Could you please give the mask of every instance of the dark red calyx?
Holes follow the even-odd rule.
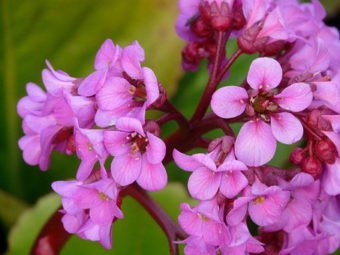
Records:
[[[302,171],[307,173],[313,176],[314,178],[315,179],[319,179],[321,175],[322,171],[322,164],[320,160],[317,157],[311,156],[304,158],[301,165]]]
[[[291,163],[297,165],[301,164],[304,159],[306,156],[305,150],[304,150],[301,148],[295,148],[290,155],[290,159]]]
[[[282,41],[278,41],[265,45],[262,50],[262,54],[266,56],[275,56],[279,54],[279,53],[283,51],[287,43],[286,42],[281,40]]]
[[[257,40],[257,36],[261,30],[262,28],[262,23],[258,22],[251,27],[242,32],[242,33],[238,39],[238,45],[241,50],[245,53],[250,54],[257,52],[259,47],[263,46],[264,42]]]
[[[213,33],[213,31],[210,25],[200,16],[199,15],[191,24],[191,28],[192,32],[193,32],[199,37],[211,37]]]
[[[316,156],[322,161],[329,164],[334,164],[336,160],[337,155],[337,151],[335,145],[328,139],[323,139],[325,140],[318,141],[315,146],[314,148],[316,153]]]
[[[242,1],[240,0],[236,0],[234,3],[233,8],[233,12],[232,21],[233,27],[235,30],[239,30],[243,28],[246,23],[246,22],[243,11],[242,5]]]
[[[200,54],[199,56],[200,47],[200,43],[196,42],[191,42],[183,49],[182,54],[182,56],[185,62],[193,64],[198,63],[201,59]]]
[[[199,5],[200,12],[204,20],[209,23],[214,30],[221,31],[226,31],[231,27],[232,21],[231,9],[228,4],[229,3],[223,2],[219,4],[215,1],[211,3],[207,2],[208,1],[204,1]]]

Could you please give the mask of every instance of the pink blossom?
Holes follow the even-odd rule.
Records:
[[[100,241],[104,247],[108,249],[111,248],[111,226],[113,221],[117,218],[124,218],[122,213],[117,205],[118,190],[114,181],[110,179],[103,179],[92,183],[86,184],[79,181],[61,181],[52,183],[52,187],[62,198],[63,209],[64,215],[62,220],[65,228],[68,232],[77,234],[82,238],[95,241]]]
[[[129,185],[135,181],[143,188],[149,190],[158,190],[163,188],[167,182],[167,174],[162,162],[165,156],[166,148],[164,142],[159,138],[153,134],[144,130],[140,121],[136,119],[124,117],[119,119],[116,124],[116,131],[104,131],[104,141],[107,151],[114,156],[111,166],[112,175],[117,183],[123,186]]]
[[[219,191],[228,198],[234,198],[241,190],[247,186],[248,182],[246,178],[241,172],[247,170],[247,168],[245,164],[232,158],[228,159],[218,166],[216,164],[209,154],[208,155],[202,154],[196,154],[191,156],[187,156],[174,149],[173,155],[174,159],[178,166],[184,170],[193,172],[189,179],[188,186],[190,194],[196,199],[205,200],[212,199],[217,193]]]
[[[279,186],[271,186],[269,187],[263,184],[256,179],[256,180],[252,187],[247,190],[245,196],[238,198],[234,201],[234,205],[232,209],[227,216],[227,222],[231,225],[235,225],[239,224],[243,220],[246,215],[247,211],[248,211],[250,217],[257,225],[262,226],[267,226],[275,223],[280,220],[283,211],[286,207],[290,197],[290,192],[282,190]]]
[[[280,64],[275,60],[268,58],[258,58],[251,65],[247,78],[248,83],[253,90],[247,91],[244,88],[231,86],[222,88],[214,93],[211,104],[213,111],[219,116],[223,118],[232,118],[240,115],[249,107],[256,113],[250,117],[253,118],[244,124],[236,140],[235,147],[235,152],[238,159],[250,166],[259,166],[264,164],[271,160],[274,155],[276,148],[276,140],[285,144],[291,144],[300,140],[303,134],[303,128],[300,122],[291,112],[299,112],[304,110],[311,104],[313,97],[309,85],[305,83],[295,83],[283,89],[279,94],[274,91],[279,85],[282,79],[282,70]]]

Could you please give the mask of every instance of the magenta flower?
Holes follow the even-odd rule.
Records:
[[[113,126],[119,117],[127,117],[136,118],[143,122],[144,122],[146,109],[154,103],[159,98],[159,87],[157,79],[152,70],[146,67],[141,67],[141,62],[144,61],[144,51],[136,41],[135,43],[125,48],[122,53],[120,61],[122,68],[121,77],[115,76],[108,77],[102,88],[98,90],[96,97],[98,104],[98,110],[96,114],[96,124],[102,127]],[[115,97],[115,101],[111,99]]]
[[[117,205],[118,190],[114,181],[110,179],[103,179],[101,180],[87,184],[77,181],[64,181],[54,182],[52,185],[53,190],[62,196],[63,211],[65,215],[63,217],[63,222],[65,229],[71,233],[77,233],[82,238],[101,242],[104,247],[108,249],[111,248],[111,226],[113,221],[117,218],[123,218],[123,214]]]
[[[296,83],[289,86],[284,89],[279,93],[275,92],[282,79],[282,70],[280,64],[275,60],[268,58],[260,58],[253,61],[248,74],[247,80],[250,86],[253,90],[247,92],[244,88],[231,86],[222,88],[214,93],[211,104],[213,111],[219,116],[223,118],[232,118],[241,115],[248,107],[252,109],[252,119],[244,124],[237,137],[235,145],[235,152],[238,159],[250,166],[259,166],[264,164],[271,160],[274,155],[276,148],[276,140],[285,144],[291,144],[300,140],[303,134],[303,128],[300,122],[291,112],[299,112],[304,110],[311,104],[313,97],[311,90],[308,84],[304,83]]]
[[[187,255],[216,255],[216,247],[212,245],[206,244],[202,237],[191,236],[182,242],[186,244],[186,245],[184,249],[184,253]]]
[[[257,225],[262,226],[267,226],[275,223],[280,220],[283,211],[286,207],[289,201],[290,196],[290,192],[282,190],[279,186],[271,186],[269,187],[263,184],[258,180],[256,180],[252,187],[247,190],[245,196],[238,198],[234,201],[234,205],[232,209],[227,216],[227,222],[231,225],[235,225],[239,224],[243,220],[246,215],[247,211],[248,211],[250,217]]]
[[[101,165],[104,165],[106,159],[108,155],[104,145],[104,131],[100,130],[82,129],[79,128],[75,130],[75,141],[77,149],[77,154],[81,161],[77,174],[77,179],[83,181],[89,177],[96,163],[99,161]]]
[[[181,204],[181,213],[178,218],[179,223],[185,232],[192,236],[202,237],[205,243],[212,245],[221,245],[222,243],[229,242],[230,236],[229,232],[226,226],[220,217],[219,208],[215,199],[210,201],[204,201],[199,203],[196,207],[192,209],[188,204]]]
[[[95,60],[94,67],[96,71],[91,74],[83,80],[80,84],[78,89],[78,93],[83,96],[87,96],[87,97],[95,95],[101,88],[104,84],[108,76],[115,75],[120,75],[122,69],[120,65],[120,61],[122,50],[119,46],[114,45],[111,39],[107,39],[102,45],[97,54]]]
[[[247,170],[246,165],[240,161],[234,159],[233,156],[225,160],[221,165],[217,166],[216,164],[209,154],[208,155],[202,154],[197,154],[190,156],[183,154],[176,150],[174,150],[173,155],[175,161],[178,166],[184,170],[193,172],[189,178],[188,187],[190,194],[195,198],[201,200],[208,200],[213,198],[217,193],[219,191],[228,198],[234,198],[241,190],[247,186],[248,182],[246,178],[241,172]]]
[[[135,181],[142,187],[147,190],[160,190],[167,184],[167,174],[162,162],[165,156],[166,148],[164,142],[159,138],[147,131],[144,131],[142,124],[139,120],[125,117],[117,120],[116,127],[117,131],[104,131],[104,141],[107,151],[114,156],[111,166],[111,172],[113,177],[117,183],[123,186],[129,185]]]

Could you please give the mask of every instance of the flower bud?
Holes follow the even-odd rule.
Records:
[[[298,148],[294,149],[290,155],[290,159],[291,163],[297,165],[301,164],[303,160],[305,157],[305,153],[303,149],[301,148]]]
[[[155,135],[159,137],[160,135],[160,128],[158,124],[156,123],[158,122],[153,121],[149,121],[145,124],[144,129],[145,131]]]
[[[209,37],[211,36],[213,32],[212,29],[209,25],[202,17],[198,17],[197,19],[192,22],[191,26],[191,30],[199,37]]]
[[[200,7],[200,11],[202,15],[203,19],[209,22],[213,29],[217,30],[218,31],[225,31],[229,29],[231,25],[232,21],[232,19],[230,7],[228,3],[224,1],[219,1],[219,3],[216,2],[218,1],[212,1],[212,3],[207,2],[209,1],[205,1],[201,3]]]
[[[318,141],[315,146],[316,155],[320,160],[329,164],[334,164],[336,160],[336,149],[334,145],[329,139],[325,139],[325,140]]]
[[[301,166],[302,170],[303,171],[313,176],[315,178],[313,179],[318,179],[320,176],[322,172],[322,165],[321,161],[317,158],[312,156],[308,157],[306,157],[302,162]]]

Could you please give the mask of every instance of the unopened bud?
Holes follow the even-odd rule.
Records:
[[[336,154],[337,152],[335,147],[333,143],[328,139],[324,140],[322,140],[316,143],[315,147],[316,155],[320,160],[329,164],[334,164],[336,160]]]
[[[159,137],[160,135],[160,128],[158,124],[156,123],[158,122],[153,121],[149,121],[145,124],[144,129],[145,131],[150,133],[154,134],[154,135]]]
[[[191,30],[199,37],[209,37],[212,35],[213,31],[211,27],[202,17],[198,17],[196,20],[195,19],[191,25]]]
[[[305,151],[301,148],[297,148],[295,149],[294,149],[290,155],[290,159],[291,163],[297,165],[301,164],[303,160],[305,157]]]
[[[312,156],[308,157],[306,157],[302,162],[301,166],[302,170],[303,171],[313,176],[315,178],[313,179],[318,179],[320,176],[322,172],[322,165],[321,161],[317,158]]]

